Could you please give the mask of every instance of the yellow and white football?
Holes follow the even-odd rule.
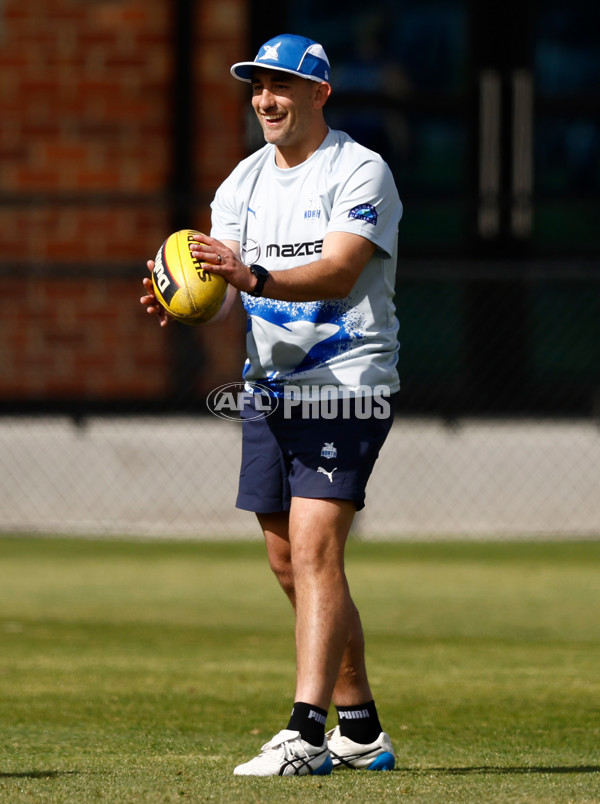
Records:
[[[222,277],[205,271],[202,264],[191,253],[190,246],[198,232],[191,229],[184,229],[171,234],[163,243],[156,256],[152,277],[155,294],[158,300],[173,318],[185,324],[194,325],[209,321],[221,309],[227,290],[227,282]]]

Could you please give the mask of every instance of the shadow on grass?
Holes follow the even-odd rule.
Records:
[[[5,772],[0,772],[0,779],[20,778],[25,779],[49,779],[72,775],[76,775],[78,771],[42,771]]]
[[[421,769],[401,768],[396,768],[397,771],[421,775],[434,773],[456,775],[481,774],[481,775],[508,774],[583,774],[600,773],[600,765],[584,765],[582,766],[559,766],[555,767],[533,766],[519,766],[513,767],[509,766],[497,767],[493,766],[434,768]]]

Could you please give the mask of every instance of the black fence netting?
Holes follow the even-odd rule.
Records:
[[[393,427],[368,486],[366,507],[356,518],[355,535],[364,539],[461,538],[595,538],[600,532],[600,430],[598,426],[600,367],[600,279],[589,267],[552,264],[521,266],[494,264],[467,271],[452,265],[415,262],[399,268],[397,298],[400,332],[399,370],[402,386]],[[253,515],[234,509],[242,432],[237,419],[212,415],[205,403],[211,383],[239,383],[243,356],[243,330],[227,341],[217,338],[208,350],[195,340],[198,332],[188,328],[174,338],[194,359],[179,359],[174,380],[172,363],[144,366],[144,372],[167,373],[158,398],[53,397],[50,389],[41,395],[4,394],[0,424],[0,531],[7,533],[52,533],[101,536],[212,538],[251,538],[259,534]],[[63,341],[43,342],[47,324],[31,315],[26,336],[39,344],[39,360],[55,359],[58,372],[75,347]],[[169,338],[167,333],[156,334],[152,321],[140,330],[136,308],[131,334],[137,352],[143,339]],[[4,328],[11,325],[10,309],[3,303]],[[99,365],[82,366],[78,370],[99,372]],[[2,346],[8,362],[9,340]]]

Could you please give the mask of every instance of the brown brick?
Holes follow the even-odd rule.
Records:
[[[3,160],[0,182],[1,191],[22,194],[27,203],[0,207],[0,256],[5,274],[10,262],[35,266],[37,277],[5,276],[0,304],[0,395],[4,398],[150,398],[167,393],[169,337],[139,305],[146,259],[153,256],[170,229],[168,205],[125,203],[66,203],[52,197],[54,193],[129,193],[166,194],[170,179],[170,108],[173,55],[170,51],[172,4],[166,0],[121,0],[117,2],[86,2],[79,0],[5,0],[2,7],[3,45],[0,55],[0,156]],[[199,4],[194,96],[198,117],[198,138],[190,171],[195,178],[198,196],[206,199],[194,215],[194,224],[207,230],[210,224],[208,203],[217,185],[243,154],[241,87],[228,76],[229,63],[244,56],[245,0],[222,0],[217,4]],[[203,374],[201,384],[240,372],[244,325],[241,313],[238,323],[217,328],[198,328],[194,335],[211,364]],[[109,280],[112,273],[133,262],[140,265],[139,278]],[[55,263],[69,263],[79,276],[70,282],[53,276]],[[105,278],[87,277],[88,264],[105,266]]]

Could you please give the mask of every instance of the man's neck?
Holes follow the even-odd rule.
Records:
[[[323,143],[329,131],[328,125],[324,125],[324,127],[308,142],[299,147],[282,147],[275,146],[275,161],[278,168],[285,169],[289,169],[303,163],[313,155]]]

